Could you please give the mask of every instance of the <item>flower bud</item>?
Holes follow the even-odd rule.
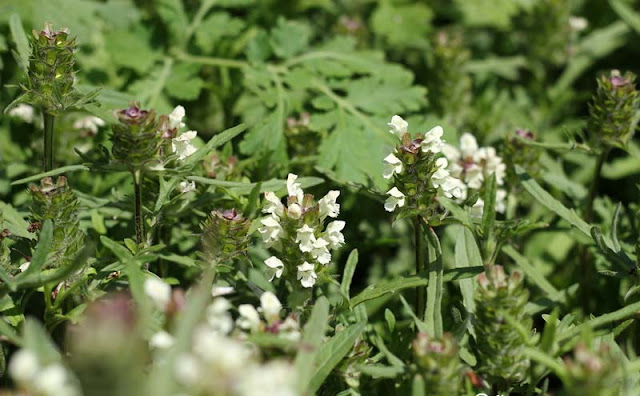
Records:
[[[462,366],[458,357],[458,348],[454,338],[450,333],[446,333],[441,339],[436,339],[431,337],[425,333],[419,333],[417,337],[412,344],[413,353],[417,364],[422,373],[425,382],[426,388],[430,395],[439,396],[461,394],[462,384]]]
[[[602,149],[609,147],[624,147],[632,137],[638,121],[636,116],[640,103],[640,96],[635,86],[635,75],[628,71],[622,76],[618,70],[612,70],[609,75],[602,75],[597,80],[598,88],[589,105],[589,120],[587,126],[594,147]]]
[[[607,396],[616,396],[622,394],[622,385],[625,382],[623,368],[620,361],[611,351],[608,345],[602,343],[599,348],[592,347],[588,347],[584,342],[580,342],[576,347],[572,357],[565,358],[565,364],[568,374],[562,395]]]
[[[159,132],[154,110],[149,111],[140,109],[138,103],[134,103],[128,108],[115,112],[119,122],[112,126],[112,130],[111,139],[113,144],[112,151],[114,157],[135,169],[156,158],[159,149],[162,142],[161,134]]]
[[[251,224],[250,220],[246,219],[234,209],[223,210],[218,210],[212,211],[209,217],[202,226],[202,239],[203,251],[207,260],[219,260],[228,259],[243,254],[247,248],[249,239],[248,232]]]
[[[45,268],[56,268],[71,263],[75,256],[83,246],[84,234],[80,229],[78,215],[79,202],[73,191],[68,185],[66,176],[59,176],[55,182],[49,177],[42,179],[39,186],[31,184],[29,188],[32,200],[31,211],[33,220],[32,225],[38,225],[31,228],[38,231],[45,220],[51,220],[53,224],[53,238],[50,256]]]
[[[524,328],[530,330],[532,325],[532,320],[525,310],[525,306],[528,301],[528,291],[524,288],[522,275],[517,271],[510,275],[505,273],[503,267],[495,265],[477,277],[478,283],[474,297],[476,304],[474,327],[476,332],[475,347],[479,362],[478,371],[487,377],[492,383],[506,385],[517,384],[525,378],[529,365],[529,359],[524,356],[523,351],[526,345],[526,341],[516,329],[504,318],[508,316],[519,323]]]

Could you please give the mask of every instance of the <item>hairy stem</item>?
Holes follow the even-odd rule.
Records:
[[[53,169],[53,135],[55,116],[43,110],[44,132],[44,150],[43,165],[44,173]]]
[[[134,182],[134,204],[135,220],[136,240],[139,245],[144,241],[144,224],[142,214],[142,210],[141,197],[142,193],[141,190],[142,172],[139,170],[134,170],[132,174]]]
[[[419,217],[415,217],[413,220],[415,245],[415,262],[416,274],[422,273],[424,269],[425,257],[424,237]],[[426,296],[424,286],[419,286],[416,291],[416,300],[415,307],[417,315],[420,320],[424,320]]]
[[[593,181],[589,191],[586,210],[585,220],[588,224],[592,221],[593,211],[593,206],[595,198],[596,198],[600,182],[602,169],[609,152],[608,148],[599,154],[596,165],[594,169]]]

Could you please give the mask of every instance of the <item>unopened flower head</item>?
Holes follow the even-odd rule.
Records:
[[[170,129],[179,129],[184,127],[186,123],[182,122],[182,121],[186,114],[184,107],[179,104],[168,116],[169,121],[168,125]]]
[[[282,305],[278,298],[271,292],[267,291],[262,294],[260,298],[262,312],[266,320],[271,323],[279,319],[281,310],[282,310]]]

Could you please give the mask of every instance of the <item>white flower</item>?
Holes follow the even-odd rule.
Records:
[[[386,193],[390,195],[385,202],[384,207],[386,211],[393,212],[396,207],[403,207],[405,204],[405,195],[401,192],[395,187],[394,187]]]
[[[496,192],[496,199],[495,208],[496,212],[500,213],[504,213],[506,210],[506,203],[507,191],[503,189],[498,189]]]
[[[332,249],[336,249],[345,243],[345,239],[343,234],[341,232],[344,228],[346,223],[343,221],[333,221],[327,225],[325,232],[326,238],[327,238]]]
[[[316,283],[317,275],[315,272],[315,266],[305,261],[302,265],[297,266],[297,279],[301,281],[302,286],[306,288],[311,288]]]
[[[341,192],[337,190],[330,190],[324,197],[320,199],[318,203],[319,207],[319,214],[321,219],[324,220],[327,216],[334,218],[338,216],[340,211],[340,206],[337,202],[337,199]]]
[[[461,157],[461,153],[460,152],[455,146],[448,144],[444,144],[441,151],[445,157],[446,157],[449,162],[454,163],[459,161]]]
[[[293,318],[292,316],[288,316],[278,327],[278,335],[285,338],[295,342],[300,340],[301,336],[300,329],[298,321]]]
[[[25,104],[19,104],[8,112],[9,117],[17,118],[27,123],[33,123],[35,116],[35,111],[33,107],[29,105]]]
[[[298,228],[295,242],[299,243],[299,247],[301,252],[311,252],[313,243],[315,240],[314,229],[310,227],[305,223],[302,228]]]
[[[67,374],[65,369],[60,363],[56,363],[44,368],[43,370],[39,371],[34,380],[33,384],[35,389],[46,395],[51,395],[58,394],[59,390],[65,387],[67,380]]]
[[[296,197],[298,204],[302,204],[304,196],[304,193],[301,187],[301,183],[296,183],[295,180],[299,177],[293,173],[289,173],[287,179],[286,186],[287,184],[288,197]]]
[[[176,360],[175,373],[177,380],[184,385],[191,386],[197,383],[198,379],[201,378],[201,367],[197,359],[193,355],[187,354],[183,354],[178,356]]]
[[[185,125],[182,121],[186,113],[184,107],[179,105],[168,115],[169,121],[169,129],[173,129],[180,128],[184,127]]]
[[[383,175],[384,179],[388,179],[392,178],[394,174],[400,174],[403,169],[403,165],[400,159],[399,159],[392,153],[384,158],[385,164]]]
[[[150,277],[145,280],[144,287],[145,294],[151,298],[151,299],[158,308],[164,310],[166,306],[170,300],[171,296],[171,286],[167,284],[159,278],[154,277]]]
[[[255,307],[249,304],[241,304],[238,309],[240,316],[235,323],[242,329],[252,331],[252,332],[257,330],[260,324],[260,320],[259,315]]]
[[[302,216],[302,212],[303,212],[302,208],[299,204],[295,203],[293,203],[289,205],[287,212],[289,217],[293,219],[298,219]]]
[[[19,270],[22,272],[26,271],[29,267],[31,263],[32,262],[28,261],[19,266]]]
[[[265,317],[269,323],[279,320],[280,311],[282,310],[282,305],[278,298],[271,292],[267,291],[262,294],[260,298],[261,305],[261,309]]]
[[[260,221],[263,226],[257,230],[261,233],[264,242],[267,244],[272,245],[276,242],[278,242],[281,237],[283,237],[285,232],[279,222],[279,219],[273,215],[264,218]]]
[[[477,141],[473,135],[469,133],[464,133],[460,139],[460,149],[463,159],[473,158],[474,154],[478,151],[478,146]]]
[[[36,375],[39,369],[38,359],[35,353],[27,349],[21,349],[15,353],[9,363],[8,371],[11,377],[15,382],[22,383],[30,383]]]
[[[399,116],[398,115],[394,115],[391,120],[391,122],[387,124],[390,128],[389,132],[396,135],[401,139],[404,134],[407,133],[408,126],[408,122]]]
[[[148,344],[153,348],[158,349],[167,349],[172,346],[174,342],[174,338],[170,334],[165,331],[159,331],[152,336]]]
[[[231,286],[215,286],[215,284],[212,288],[212,297],[217,297],[227,295],[232,293],[236,290]]]
[[[188,182],[190,181],[183,181],[179,183],[178,190],[182,193],[186,193],[191,192],[196,190],[196,186],[194,181]]]
[[[497,156],[495,148],[491,147],[482,147],[474,154],[474,161],[484,167],[484,177],[488,178],[491,174],[495,173],[497,186],[503,185],[506,174],[506,165],[502,161],[501,157]]]
[[[313,246],[311,251],[311,255],[316,259],[317,259],[320,264],[327,265],[331,260],[331,255],[327,247],[329,246],[329,242],[322,238],[318,238],[313,242]]]
[[[213,301],[207,308],[206,319],[212,331],[222,334],[229,334],[233,328],[233,321],[228,311],[231,307],[229,301],[224,298],[219,297],[214,299]]]
[[[193,145],[192,140],[196,138],[198,132],[194,131],[188,131],[173,139],[171,143],[172,152],[178,154],[178,159],[182,161],[196,152],[197,148]]]
[[[252,366],[246,369],[243,375],[242,381],[238,383],[239,390],[238,395],[243,396],[262,396],[266,395],[273,396],[294,396],[299,395],[295,386],[295,376],[290,375],[294,369],[291,364],[281,360],[272,360],[265,364]]]
[[[466,197],[467,187],[462,181],[456,178],[450,176],[445,179],[443,183],[440,187],[444,195],[448,198],[464,199]]]
[[[469,188],[476,189],[480,189],[484,181],[484,170],[478,165],[474,163],[466,165],[464,178]]]
[[[264,206],[262,212],[267,213],[274,214],[278,216],[282,216],[283,214],[284,206],[281,201],[273,192],[267,191],[264,195],[266,202]]]
[[[73,128],[82,130],[87,131],[91,131],[93,134],[97,134],[99,128],[105,125],[105,121],[100,118],[95,116],[87,116],[76,120],[73,124]]]
[[[423,140],[421,143],[421,148],[423,152],[431,152],[435,154],[440,152],[445,144],[441,139],[443,134],[443,130],[441,126],[437,126],[426,132]]]
[[[272,256],[264,261],[265,265],[269,268],[268,272],[269,272],[270,277],[269,281],[273,281],[274,277],[279,278],[283,275],[284,265],[281,260],[274,256]]]
[[[588,22],[585,18],[577,16],[570,16],[569,19],[569,25],[571,29],[577,32],[581,31],[587,28],[588,26]]]
[[[484,206],[484,202],[482,199],[478,198],[475,204],[471,207],[470,212],[471,217],[476,218],[481,218],[483,214]]]
[[[441,157],[436,160],[435,165],[437,169],[431,177],[431,181],[434,188],[440,188],[450,176],[447,170],[448,163],[447,158]]]

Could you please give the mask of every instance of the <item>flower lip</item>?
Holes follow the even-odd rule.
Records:
[[[119,118],[123,121],[130,123],[137,123],[143,121],[149,113],[147,110],[143,110],[134,104],[129,107],[129,108],[121,110],[119,113]]]
[[[522,129],[516,129],[515,134],[521,138],[529,140],[533,140],[534,138],[534,134],[530,130]]]
[[[227,220],[236,220],[240,217],[238,212],[234,209],[227,209],[222,212],[222,217]]]

